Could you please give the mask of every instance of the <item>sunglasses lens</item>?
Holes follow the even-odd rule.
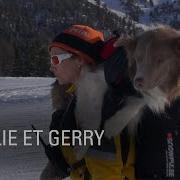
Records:
[[[57,56],[53,56],[51,59],[53,65],[56,65],[60,63],[58,57]]]

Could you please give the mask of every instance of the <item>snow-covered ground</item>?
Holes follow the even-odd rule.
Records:
[[[38,129],[42,129],[45,133],[42,135],[45,139],[47,138],[48,128],[51,119],[51,115],[52,111],[50,97],[50,86],[54,79],[52,78],[0,78],[0,143],[2,143],[2,130],[10,130],[14,129],[18,130],[17,137],[17,142],[18,146],[13,147],[5,146],[0,146],[0,180],[38,180],[40,173],[45,165],[47,161],[42,146],[31,146],[25,147],[23,144],[23,130],[31,129],[31,124],[34,124]],[[36,142],[36,137],[32,133],[33,139],[33,143]]]
[[[53,81],[53,78],[22,78],[20,77],[16,78],[8,77],[4,78],[0,77],[0,103],[17,102],[23,101],[27,102],[38,99],[45,99],[43,98],[49,96],[50,85]]]

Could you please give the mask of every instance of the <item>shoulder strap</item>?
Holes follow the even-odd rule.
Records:
[[[101,116],[102,117],[101,120],[100,130],[102,130],[106,121],[107,120],[114,115],[117,111],[123,107],[125,103],[125,99],[123,95],[124,94],[118,94],[113,91],[113,88],[109,88],[106,92],[104,96],[102,107]]]
[[[123,165],[125,165],[127,161],[128,157],[129,150],[130,146],[130,138],[128,134],[128,128],[126,127],[122,132],[120,135],[120,137],[121,143],[120,141],[121,145],[121,155],[123,163]]]

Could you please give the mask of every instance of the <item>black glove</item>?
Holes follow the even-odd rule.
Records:
[[[63,110],[59,110],[55,111],[52,115],[52,120],[50,124],[50,130],[58,130],[58,131],[62,130],[62,128],[63,124],[62,126],[64,119],[63,121],[62,117],[65,111]]]
[[[180,180],[180,120],[180,99],[167,106],[164,113],[156,113],[152,112],[149,108],[146,108],[142,117],[141,122],[139,125],[138,132],[136,147],[136,175],[137,179],[149,179],[154,180],[152,179],[173,180]]]
[[[57,175],[58,176],[62,178],[65,178],[69,176],[70,174],[71,168],[66,161],[62,152],[60,146],[52,146],[48,145],[44,147],[46,156],[47,156],[52,165],[54,166],[55,170],[55,171]]]

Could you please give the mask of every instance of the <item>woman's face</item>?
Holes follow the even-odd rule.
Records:
[[[78,79],[80,75],[81,69],[82,64],[83,66],[83,61],[78,58],[78,56],[73,55],[73,56],[67,59],[66,59],[59,64],[55,65],[51,63],[50,70],[56,77],[59,83],[60,84],[64,84],[75,83]],[[50,53],[51,56],[55,55],[59,55],[67,52],[57,47],[52,47]]]

